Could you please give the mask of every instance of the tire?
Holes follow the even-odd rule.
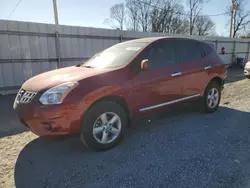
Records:
[[[220,103],[221,97],[221,88],[219,84],[215,82],[213,82],[209,84],[206,89],[204,95],[203,99],[204,103],[205,112],[210,113],[212,113],[218,109]],[[217,96],[217,95],[214,95],[213,99],[212,97],[211,99],[211,95],[213,92],[213,90],[215,94],[217,92],[218,96],[218,98],[216,97],[215,96]],[[213,101],[211,106],[211,100]]]
[[[82,122],[80,137],[81,141],[90,149],[96,151],[100,151],[109,149],[113,147],[119,143],[123,137],[128,124],[128,117],[127,115],[121,106],[113,102],[107,101],[101,101],[89,109]],[[112,118],[115,119],[113,124],[109,123]],[[94,135],[94,128],[96,128],[96,133]],[[106,124],[102,122],[106,122]]]

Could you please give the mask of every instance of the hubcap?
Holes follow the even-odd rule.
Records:
[[[112,112],[107,112],[100,115],[95,122],[93,126],[93,135],[96,140],[97,141],[102,144],[107,144],[112,142],[119,136],[121,129],[121,121],[120,117],[116,114]]]
[[[219,101],[219,91],[215,88],[213,88],[209,91],[207,99],[207,103],[210,108],[215,108],[217,105]]]

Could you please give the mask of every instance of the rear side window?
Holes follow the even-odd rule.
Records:
[[[200,44],[204,52],[205,56],[207,56],[211,54],[213,50],[211,46],[210,45],[210,44],[202,42]]]
[[[202,57],[202,52],[200,47],[197,42],[197,41],[182,39],[184,40],[176,40],[176,50],[177,56],[179,60],[180,63],[189,62],[197,61],[201,59]]]
[[[149,68],[155,68],[168,67],[173,65],[176,63],[175,58],[175,54],[172,42],[170,41],[162,41],[155,43],[146,50],[145,53],[146,58],[144,59],[149,59]]]

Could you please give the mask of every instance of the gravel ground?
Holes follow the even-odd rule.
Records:
[[[151,118],[150,123],[146,120],[135,121],[121,144],[117,147],[105,152],[90,152],[83,147],[77,138],[62,138],[54,140],[46,140],[39,138],[33,134],[25,131],[18,121],[11,109],[13,96],[0,97],[0,171],[0,187],[34,188],[47,187],[82,187],[86,188],[119,187],[129,188],[130,187],[142,188],[153,187],[209,187],[213,188],[234,187],[250,187],[250,121],[250,80],[244,79],[241,74],[242,70],[230,70],[228,81],[224,89],[220,108],[214,114],[205,114],[200,112],[199,105],[186,105],[160,115]]]

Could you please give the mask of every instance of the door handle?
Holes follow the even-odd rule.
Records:
[[[205,66],[204,69],[207,70],[211,68],[211,66]]]
[[[181,72],[177,72],[170,75],[173,77],[174,77],[182,75],[182,73]]]

